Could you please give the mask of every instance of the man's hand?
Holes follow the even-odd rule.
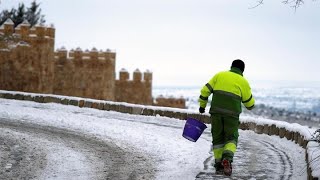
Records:
[[[205,112],[205,108],[200,107],[199,110],[200,113],[204,113]]]

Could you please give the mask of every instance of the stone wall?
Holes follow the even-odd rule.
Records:
[[[96,99],[115,100],[115,61],[116,53],[108,51],[105,52],[101,51],[99,52],[94,48],[90,51],[83,52],[80,48],[78,48],[69,52],[66,49],[62,48],[57,50],[55,54],[55,71],[54,88],[53,93],[55,94],[75,96],[92,98]]]
[[[83,51],[79,48],[68,52],[64,47],[54,52],[55,30],[53,27],[38,26],[31,28],[29,22],[24,22],[15,29],[12,21],[9,18],[0,28],[0,89],[5,90],[55,94],[82,97],[105,100],[127,102],[139,104],[151,105],[153,101],[152,96],[152,73],[148,71],[142,74],[139,70],[133,73],[133,80],[129,80],[129,73],[127,72],[128,79],[123,79],[122,71],[120,73],[120,79],[116,81],[115,74],[116,53],[109,51],[98,51],[94,48],[90,51]]]
[[[81,107],[85,107],[98,109],[102,110],[113,111],[132,114],[154,116],[158,115],[173,118],[184,120],[190,117],[195,118],[205,123],[210,123],[210,117],[207,115],[189,112],[186,110],[171,108],[172,109],[166,108],[165,110],[160,107],[148,106],[136,105],[132,104],[111,102],[99,100],[85,99],[81,98],[69,97],[65,97],[53,95],[45,95],[29,93],[18,92],[0,91],[0,98],[23,100],[33,101],[41,103],[56,103]],[[254,122],[241,122],[240,129],[245,130],[251,130],[259,134],[275,135],[281,138],[285,138],[298,144],[302,147],[306,149],[306,156],[307,168],[308,179],[318,180],[318,177],[312,177],[312,170],[310,164],[315,162],[310,162],[308,151],[308,139],[302,134],[298,131],[289,130],[284,127],[279,127],[275,124],[257,124]]]
[[[167,98],[162,96],[160,96],[156,98],[154,103],[153,105],[157,106],[172,107],[185,109],[186,107],[186,100],[183,98],[169,98],[171,97]]]
[[[122,69],[119,74],[119,80],[116,80],[115,85],[115,89],[116,93],[115,100],[119,102],[125,102],[137,104],[152,105],[153,100],[152,99],[152,73],[148,71],[147,71],[142,74],[139,69],[135,70],[133,74],[133,78],[131,81],[130,79],[128,71],[124,69]]]
[[[28,24],[20,24],[15,30],[12,21],[7,21],[0,29],[1,38],[0,49],[0,89],[45,93],[51,93],[53,89],[54,65],[52,60],[54,49],[54,29],[51,27],[47,27],[37,26],[30,29]]]

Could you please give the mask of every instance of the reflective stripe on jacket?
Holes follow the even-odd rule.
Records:
[[[232,67],[230,71],[226,71],[218,73],[201,89],[201,94],[199,99],[200,107],[205,108],[207,104],[209,95],[213,94],[212,98],[211,107],[209,113],[220,113],[238,117],[242,111],[241,106],[241,101],[247,109],[253,109],[255,101],[251,93],[251,89],[249,84],[247,80],[243,77],[242,72],[238,68]]]

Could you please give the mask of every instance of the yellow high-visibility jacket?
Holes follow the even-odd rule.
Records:
[[[208,97],[212,94],[212,98],[211,107],[209,113],[213,114],[216,113],[229,115],[235,117],[239,117],[240,113],[242,112],[241,103],[242,102],[246,108],[250,110],[253,109],[255,101],[252,95],[250,86],[247,80],[243,77],[242,72],[239,68],[232,67],[230,71],[226,71],[218,73],[201,89],[201,94],[199,98],[200,107],[205,108],[208,101]]]

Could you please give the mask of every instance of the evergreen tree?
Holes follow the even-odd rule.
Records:
[[[24,3],[20,3],[17,9],[13,8],[9,11],[10,10],[4,10],[1,12],[0,13],[0,26],[9,18],[11,18],[14,23],[15,27],[22,23],[25,19],[26,20],[31,24],[29,25],[33,26],[37,24],[44,24],[45,22],[44,15],[41,14],[41,11],[40,4],[36,3],[36,0],[34,0],[31,4],[26,11],[26,5],[25,7]],[[1,0],[0,0],[0,4],[1,2]]]
[[[8,18],[12,18],[12,14],[13,14],[15,10],[13,9],[10,11],[6,9],[7,10],[3,10],[0,14],[0,25],[2,25]]]
[[[40,24],[41,24],[45,23],[44,16],[45,15],[41,15],[41,11],[40,4],[37,4],[35,0],[31,3],[31,7],[29,7],[26,13],[26,18],[30,24],[32,26],[33,26],[39,23]]]
[[[19,4],[19,6],[17,10],[12,14],[12,20],[14,23],[15,27],[22,23],[25,19],[26,14],[25,11],[25,6],[22,2],[22,4]]]

